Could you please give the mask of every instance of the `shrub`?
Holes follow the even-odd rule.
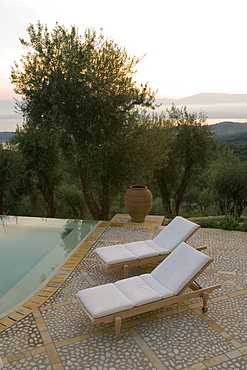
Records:
[[[154,215],[162,215],[163,213],[162,205],[162,201],[160,197],[155,197],[153,201],[152,209],[150,210],[149,214]]]
[[[242,229],[243,231],[247,232],[247,220],[245,220],[243,224]]]
[[[220,228],[219,221],[212,219],[203,219],[197,222],[202,228]]]
[[[220,222],[220,228],[224,230],[238,230],[239,228],[239,223],[234,217],[230,216],[225,216]]]

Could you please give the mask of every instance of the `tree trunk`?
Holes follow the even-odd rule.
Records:
[[[40,190],[44,201],[47,214],[47,217],[51,218],[55,218],[56,214],[56,208],[54,200],[54,193],[53,189],[49,189],[49,187],[47,186],[45,178],[42,175],[37,169],[36,171],[39,182],[38,186]]]
[[[3,215],[3,192],[1,189],[0,194],[0,215]]]
[[[41,191],[45,204],[46,211],[47,213],[47,217],[50,218],[55,218],[56,214],[56,207],[55,207],[53,191],[42,188]]]
[[[53,191],[48,191],[48,193],[46,199],[45,198],[46,203],[47,217],[51,218],[55,218],[56,214],[56,208],[54,200],[54,196]]]
[[[234,199],[233,212],[232,212],[234,216],[234,218],[239,220],[242,214],[244,207],[244,205],[238,200]]]
[[[109,189],[109,185],[108,180],[105,176],[101,176],[102,187],[101,202],[101,217],[100,219],[104,220],[108,220],[110,208],[110,204]]]
[[[191,176],[191,172],[190,168],[185,168],[184,172],[183,177],[179,186],[174,196],[173,210],[173,214],[177,216],[179,212],[180,204],[181,204],[184,193],[187,187]]]
[[[160,170],[156,172],[156,177],[160,192],[161,196],[163,212],[164,212],[164,216],[167,218],[173,218],[173,214],[172,213],[170,196],[167,188],[165,180],[164,172],[163,170]]]
[[[101,181],[102,179],[102,185],[101,204],[101,208],[99,207],[94,198],[93,194],[90,189],[91,189],[90,183],[88,180],[87,173],[87,169],[82,167],[81,163],[77,162],[78,173],[79,177],[82,191],[83,192],[84,200],[94,220],[108,220],[110,206],[109,197],[109,193],[108,184],[105,178],[102,176]]]

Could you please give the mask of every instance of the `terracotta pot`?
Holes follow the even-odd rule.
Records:
[[[152,194],[148,188],[146,186],[142,185],[132,185],[126,192],[124,197],[124,201],[125,207],[133,222],[144,222],[146,216],[150,210],[152,206],[153,198],[152,199]]]

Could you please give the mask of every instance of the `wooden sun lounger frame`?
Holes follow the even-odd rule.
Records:
[[[118,270],[123,270],[124,274],[124,278],[130,277],[129,276],[129,268],[143,265],[150,264],[158,263],[164,260],[171,252],[169,252],[166,254],[159,255],[148,257],[146,257],[134,260],[121,262],[120,263],[108,264],[103,261],[97,253],[95,253],[97,260],[102,263],[107,270],[113,269]],[[207,247],[203,246],[197,247],[199,246],[192,246],[199,251],[206,249]],[[199,226],[198,229],[194,230],[190,235],[185,241],[185,242],[200,228]],[[99,248],[103,248],[105,247],[101,247]]]
[[[153,302],[147,304],[123,311],[108,315],[98,318],[94,318],[82,303],[80,299],[77,297],[81,305],[93,324],[104,323],[115,323],[115,331],[116,339],[119,340],[120,338],[121,324],[123,319],[134,316],[151,311],[168,306],[188,300],[195,297],[202,297],[203,303],[202,311],[207,313],[207,304],[209,295],[212,291],[221,287],[221,285],[219,284],[209,287],[203,288],[195,281],[198,276],[206,269],[213,260],[214,259],[210,259],[205,265],[181,290],[177,295],[172,297]],[[182,293],[189,287],[193,291],[183,294]]]

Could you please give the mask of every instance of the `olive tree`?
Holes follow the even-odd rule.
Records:
[[[236,218],[240,217],[247,203],[247,162],[242,160],[229,149],[227,150],[223,150],[218,157],[212,164],[208,173],[208,181],[209,185],[213,190],[217,201],[223,213],[232,215]]]
[[[161,196],[164,215],[169,218],[173,217],[179,213],[179,208],[184,194],[191,179],[201,171],[204,170],[210,158],[213,154],[216,148],[216,142],[209,126],[205,124],[206,119],[203,112],[198,115],[197,113],[189,113],[186,107],[178,108],[173,104],[171,109],[167,109],[168,117],[165,121],[169,132],[163,144],[167,151],[167,157],[159,167],[155,171],[155,175],[159,188]]]
[[[20,40],[23,46],[27,48],[27,54],[23,56],[20,62],[20,67],[17,62],[12,69],[11,77],[16,93],[21,95],[22,99],[18,106],[27,121],[24,130],[46,128],[46,135],[55,135],[65,158],[76,168],[84,200],[94,219],[108,219],[111,198],[116,188],[116,182],[121,185],[126,181],[125,172],[120,167],[130,160],[130,153],[124,151],[124,143],[131,135],[131,128],[136,122],[137,107],[153,107],[155,95],[145,83],[138,88],[133,78],[135,69],[141,58],[131,57],[124,48],[120,47],[110,39],[106,39],[101,32],[97,34],[93,29],[86,30],[83,37],[79,36],[75,27],[71,27],[70,31],[57,24],[51,33],[39,22],[36,29],[33,25],[28,26],[29,41]],[[118,152],[124,152],[124,157],[119,157]]]
[[[56,143],[56,135],[52,134],[52,130],[48,130],[44,127],[35,128],[32,124],[27,124],[22,128],[18,128],[15,135],[11,141],[12,145],[16,144],[16,147],[21,153],[26,162],[26,167],[29,173],[30,181],[32,181],[32,185],[39,190],[42,196],[47,217],[56,217],[56,208],[55,193],[60,181],[61,177],[59,154]]]
[[[21,155],[16,151],[8,147],[4,149],[1,143],[0,145],[0,215],[4,214],[8,214],[12,212],[12,210],[9,204],[7,204],[6,199],[11,198],[12,203],[16,203],[17,199],[23,194],[25,185],[26,185],[27,175],[25,164]]]

